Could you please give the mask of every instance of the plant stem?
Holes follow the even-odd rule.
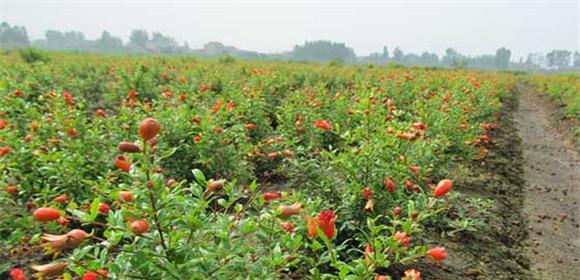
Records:
[[[160,241],[163,248],[167,251],[167,247],[165,243],[163,232],[161,225],[158,218],[157,211],[157,206],[153,193],[153,187],[149,188],[149,186],[147,186],[149,189],[149,194],[151,205],[153,209],[153,218],[155,222],[157,229],[158,232],[160,236]],[[143,154],[146,167],[146,171],[147,183],[145,184],[149,184],[151,181],[151,168],[149,160],[149,156],[147,153],[147,143],[145,140],[143,143]]]

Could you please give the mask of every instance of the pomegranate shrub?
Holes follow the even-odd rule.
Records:
[[[434,240],[485,225],[476,217],[467,216],[456,202],[461,186],[456,184],[467,164],[484,158],[500,105],[499,98],[511,89],[511,76],[450,70],[407,69],[247,62],[223,63],[182,58],[140,58],[54,54],[49,64],[24,64],[11,54],[0,56],[2,64],[11,63],[0,75],[0,203],[4,210],[0,215],[0,231],[3,262],[0,266],[0,275],[17,279],[39,278],[86,279],[233,279],[241,278],[288,279],[421,279],[421,271],[414,266],[422,262],[437,264],[454,254]]]

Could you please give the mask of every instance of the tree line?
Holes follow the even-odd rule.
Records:
[[[440,57],[436,53],[425,52],[417,54],[411,52],[405,53],[401,48],[397,47],[390,53],[386,45],[381,52],[376,52],[366,56],[357,56],[353,49],[344,44],[324,40],[308,41],[301,45],[296,45],[290,52],[269,54],[259,53],[254,51],[242,50],[216,42],[209,42],[201,49],[191,49],[186,41],[182,45],[176,40],[159,32],[150,33],[141,29],[132,30],[128,42],[124,43],[121,38],[115,36],[104,30],[99,38],[92,40],[87,39],[83,33],[76,31],[63,32],[54,30],[46,30],[43,39],[30,41],[25,27],[16,25],[12,26],[3,21],[0,25],[0,48],[8,49],[32,47],[49,50],[84,51],[106,53],[157,54],[187,54],[199,56],[230,56],[245,59],[288,60],[311,62],[329,62],[385,64],[389,63],[413,66],[429,66],[463,68],[469,68],[487,70],[519,70],[536,71],[555,70],[571,70],[576,71],[580,69],[580,53],[566,50],[553,50],[547,54],[537,53],[529,54],[525,62],[522,57],[519,62],[511,62],[511,51],[504,47],[499,48],[494,54],[471,56],[464,55],[452,48],[446,49],[445,54]]]

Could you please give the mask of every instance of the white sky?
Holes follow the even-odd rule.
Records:
[[[266,52],[286,51],[306,40],[325,39],[342,42],[353,48],[358,55],[366,55],[388,45],[390,52],[398,45],[406,52],[410,51],[418,53],[426,50],[440,54],[450,45],[461,53],[470,55],[494,53],[497,48],[505,46],[512,50],[512,61],[531,52],[556,49],[580,50],[580,0],[554,1],[435,1],[380,1],[376,0],[320,1],[251,1],[247,0],[229,1],[205,1],[97,0],[60,1],[50,0],[0,0],[0,21],[6,21],[13,25],[24,25],[33,39],[41,38],[47,29],[82,31],[90,40],[98,37],[104,29],[126,41],[132,29],[139,28],[151,31],[158,31],[175,38],[180,42],[187,41],[192,48],[199,48],[209,41],[218,41],[244,49]]]

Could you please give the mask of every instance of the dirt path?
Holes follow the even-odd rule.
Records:
[[[580,271],[580,156],[568,139],[554,128],[551,115],[557,108],[551,103],[545,100],[527,86],[518,84],[518,89],[521,94],[519,100],[519,108],[514,115],[523,145],[523,149],[525,177],[527,182],[524,210],[528,217],[529,223],[528,255],[530,259],[535,276],[540,279],[579,279]]]

